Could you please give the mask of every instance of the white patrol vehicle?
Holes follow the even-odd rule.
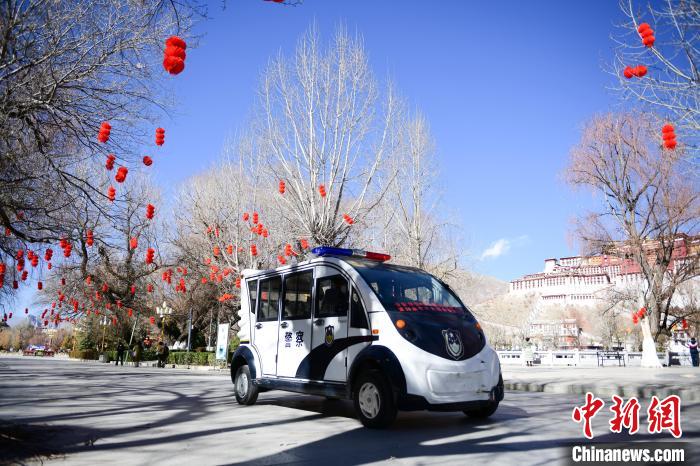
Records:
[[[384,263],[389,255],[340,248],[320,247],[312,251],[318,257],[298,264],[265,271],[244,270],[241,285],[242,304],[239,336],[241,344],[231,359],[231,375],[238,403],[244,405],[254,404],[259,392],[276,389],[337,398],[352,399],[361,422],[368,427],[386,427],[392,423],[398,410],[415,410],[462,411],[469,416],[487,417],[495,412],[504,393],[499,360],[496,353],[488,344],[479,324],[453,291],[444,283],[422,270]]]

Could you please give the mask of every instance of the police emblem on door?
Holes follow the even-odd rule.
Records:
[[[325,344],[329,346],[333,344],[334,338],[334,326],[332,325],[328,325],[330,326],[325,327]]]
[[[443,337],[445,341],[446,349],[447,353],[454,359],[459,359],[463,354],[464,349],[460,334],[457,330],[451,329],[442,330]]]

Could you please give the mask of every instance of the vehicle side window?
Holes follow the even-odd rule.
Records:
[[[351,305],[351,326],[357,328],[364,328],[368,329],[369,327],[366,316],[364,307],[357,291],[354,288],[352,292]]]
[[[307,319],[311,319],[312,297],[313,271],[297,273],[285,277],[284,290],[285,297],[282,318],[284,320]]]
[[[257,295],[258,287],[258,282],[259,281],[255,280],[248,281],[249,301],[249,309],[251,313],[256,314]]]
[[[278,317],[281,282],[281,277],[277,276],[264,280],[260,280],[259,284],[260,292],[260,306],[257,321],[261,322],[268,321],[276,321]]]
[[[317,284],[316,317],[336,317],[347,316],[348,312],[349,298],[348,281],[339,275],[328,276],[317,280]]]

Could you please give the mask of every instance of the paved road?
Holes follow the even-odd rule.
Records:
[[[488,421],[473,421],[458,413],[400,413],[395,426],[389,431],[366,430],[355,420],[350,402],[276,392],[263,393],[254,407],[239,407],[232,395],[232,386],[227,375],[210,375],[182,370],[122,367],[93,363],[23,358],[1,358],[0,366],[0,462],[17,461],[30,464],[42,462],[89,465],[100,464],[301,464],[328,465],[384,463],[395,464],[511,464],[526,465],[563,463],[568,453],[563,444],[583,443],[580,427],[571,421],[571,408],[582,401],[579,396],[540,393],[508,392],[498,412]],[[684,439],[698,445],[700,434],[700,403],[684,405],[683,416]],[[594,421],[596,441],[624,441],[630,438],[606,434],[606,413]],[[636,434],[633,439],[661,440],[669,437]]]

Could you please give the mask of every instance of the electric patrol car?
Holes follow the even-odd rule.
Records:
[[[398,410],[462,411],[472,417],[487,417],[495,412],[504,394],[498,354],[488,345],[480,325],[450,287],[423,270],[384,263],[391,257],[383,254],[341,248],[319,247],[312,251],[317,257],[301,263],[265,271],[245,270],[241,284],[242,305],[239,336],[241,343],[231,359],[231,375],[238,403],[244,405],[255,404],[259,392],[275,389],[338,398],[352,399],[358,416],[365,426],[380,428],[392,424]]]

